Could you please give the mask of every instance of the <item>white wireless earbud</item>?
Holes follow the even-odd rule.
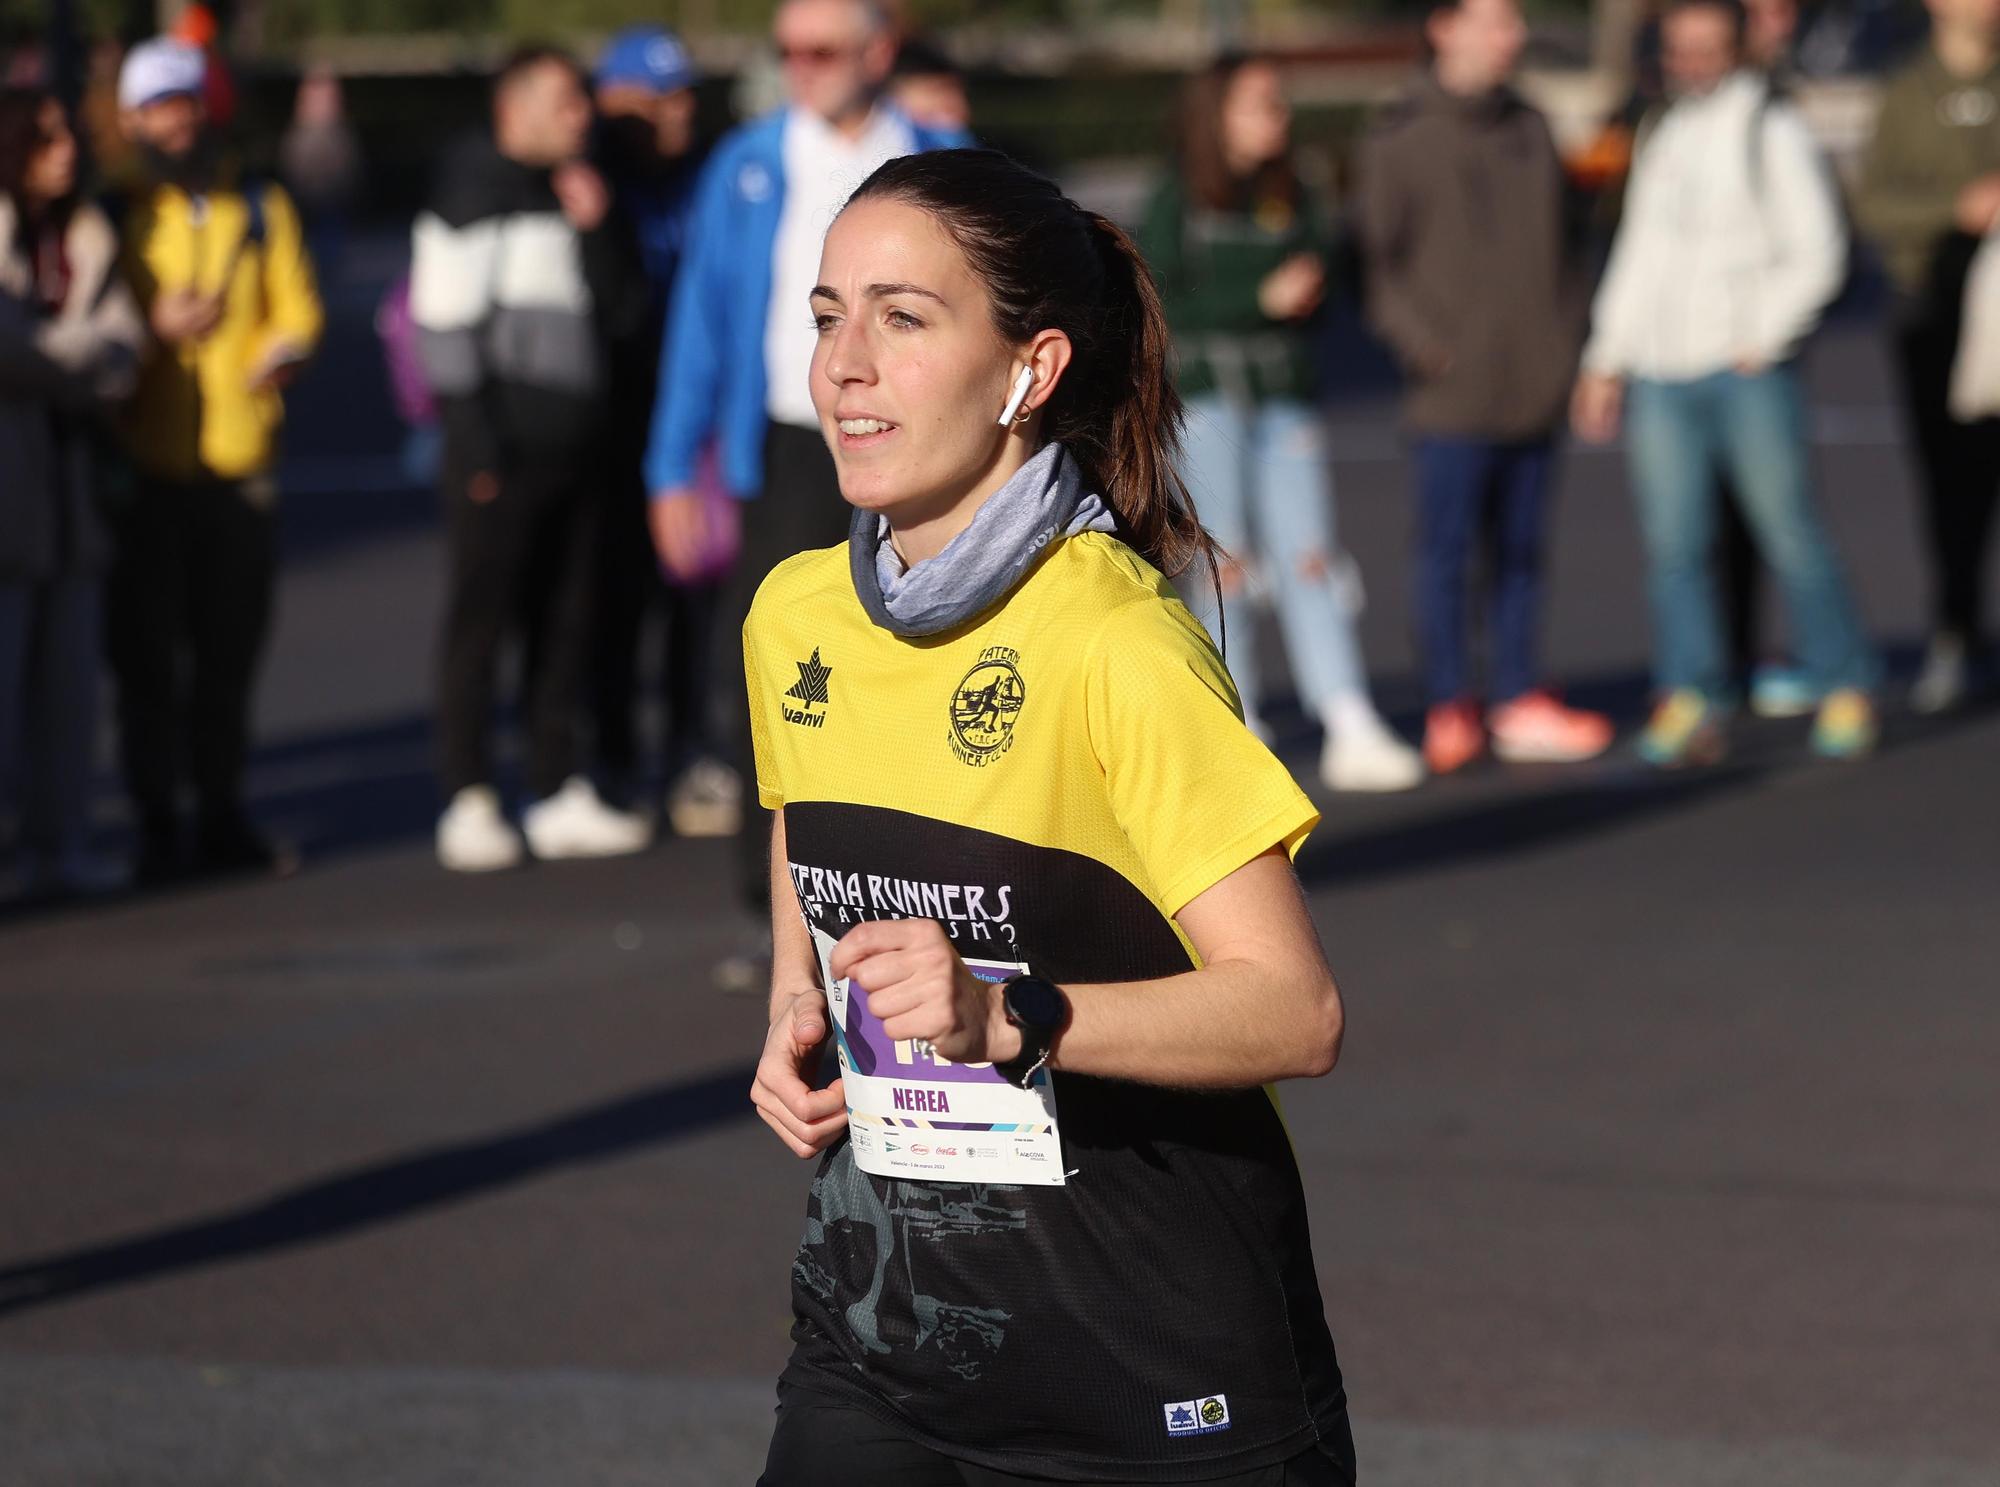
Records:
[[[997,420],[997,424],[1004,427],[1010,424],[1024,401],[1034,381],[1034,373],[1032,367],[1024,366],[1016,379],[1010,398]]]

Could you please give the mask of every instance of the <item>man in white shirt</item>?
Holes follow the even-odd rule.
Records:
[[[1731,684],[1711,560],[1722,474],[1736,491],[1763,558],[1777,576],[1808,682],[1822,698],[1812,744],[1821,755],[1851,759],[1872,750],[1878,730],[1871,695],[1878,664],[1813,497],[1804,400],[1795,358],[1840,287],[1847,237],[1833,181],[1802,119],[1744,59],[1745,13],[1739,0],[1672,0],[1662,22],[1663,63],[1676,100],[1639,145],[1621,226],[1596,303],[1571,417],[1582,439],[1608,442],[1629,411],[1628,456],[1649,558],[1658,705],[1640,742],[1642,756],[1663,767],[1715,762],[1722,755]]]
[[[772,23],[787,99],[785,107],[734,129],[711,154],[697,187],[668,321],[646,463],[654,542],[667,569],[686,581],[724,564],[740,523],[740,543],[721,606],[718,673],[731,697],[726,713],[735,772],[746,779],[750,763],[742,665],[730,652],[757,588],[771,567],[800,551],[836,545],[847,537],[849,516],[810,396],[810,366],[817,335],[810,302],[825,232],[850,194],[881,165],[904,154],[971,143],[965,134],[914,123],[883,96],[896,51],[886,14],[870,0],[784,0]],[[768,891],[766,813],[742,811],[743,887],[753,898]],[[717,503],[697,490],[696,471],[712,449],[732,502]]]

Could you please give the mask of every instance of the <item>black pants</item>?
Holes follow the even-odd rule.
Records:
[[[1906,314],[1896,333],[1896,350],[1908,419],[1924,484],[1925,529],[1933,570],[1935,628],[1977,645],[1983,620],[1983,569],[2000,483],[2000,418],[1963,423],[1950,416],[1947,393],[1960,330],[1955,301],[1946,312],[1931,308]]]
[[[14,815],[23,845],[56,861],[81,851],[87,843],[100,659],[100,588],[94,574],[76,570],[31,580],[0,576],[0,815]]]
[[[952,1487],[1035,1487],[1042,1481],[958,1462],[901,1436],[862,1409],[832,1396],[780,1383],[777,1425],[758,1487]],[[1207,1480],[1209,1487],[1352,1487],[1355,1477],[1351,1439],[1311,1448],[1286,1462]]]
[[[764,452],[765,475],[762,493],[744,510],[742,554],[726,585],[718,660],[728,704],[732,765],[742,774],[747,802],[754,802],[754,764],[748,728],[748,704],[741,646],[742,626],[760,583],[777,564],[799,552],[832,546],[846,540],[851,511],[842,498],[832,457],[820,432],[772,422],[767,429]],[[754,910],[768,906],[770,814],[746,807],[739,843],[745,902]]]
[[[169,852],[176,837],[184,772],[192,781],[204,835],[227,836],[241,825],[253,684],[269,630],[276,573],[275,497],[267,480],[184,483],[142,480],[131,505],[114,518],[115,558],[107,590],[107,630],[110,659],[117,680],[121,763],[147,849]]]
[[[466,476],[447,458],[445,495],[451,574],[440,661],[437,720],[445,794],[494,780],[491,748],[497,672],[502,645],[516,631],[523,642],[522,707],[528,742],[527,788],[537,797],[552,795],[575,770],[579,691],[590,641],[589,600],[599,504],[586,462],[553,462],[507,470],[494,500],[475,503],[467,493]]]
[[[640,766],[638,712],[645,695],[657,687],[666,708],[665,774],[668,778],[713,747],[711,719],[715,679],[714,653],[720,590],[669,583],[663,578],[648,526],[646,492],[637,483],[609,493],[597,546],[592,677],[592,704],[598,765],[621,787],[636,784]],[[664,622],[663,651],[658,678],[639,676],[645,631],[656,614]]]

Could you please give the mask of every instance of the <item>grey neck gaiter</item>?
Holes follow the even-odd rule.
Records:
[[[1099,495],[1084,489],[1080,468],[1060,443],[1051,443],[1041,450],[982,505],[970,524],[935,556],[906,570],[887,540],[887,519],[859,509],[853,515],[850,534],[850,568],[857,596],[874,623],[906,639],[936,634],[977,616],[1007,594],[1053,541],[1085,531],[1115,531],[1114,515]]]

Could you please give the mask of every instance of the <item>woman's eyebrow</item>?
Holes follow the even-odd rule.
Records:
[[[871,298],[883,298],[903,296],[914,296],[926,298],[941,304],[945,304],[943,297],[934,291],[912,283],[896,282],[898,283],[878,283],[868,286],[866,293]]]
[[[873,283],[865,289],[865,297],[876,299],[904,296],[915,296],[929,299],[942,305],[947,303],[942,296],[914,283]],[[837,305],[843,303],[842,296],[830,286],[818,285],[810,293],[809,298],[827,300]]]

